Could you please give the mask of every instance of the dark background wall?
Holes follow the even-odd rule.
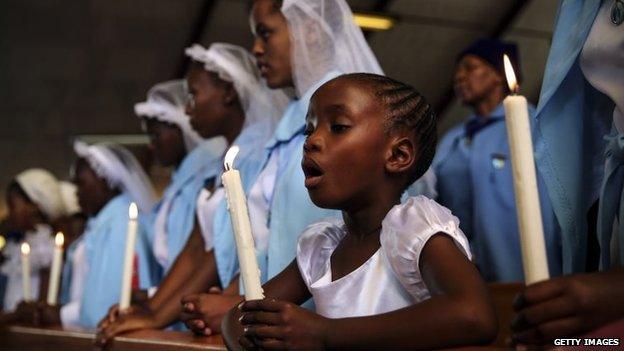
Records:
[[[182,76],[186,66],[183,49],[195,41],[207,45],[215,41],[224,41],[249,47],[252,39],[248,28],[248,0],[63,0],[3,0],[0,7],[0,195],[4,195],[4,187],[15,174],[26,168],[35,166],[48,168],[62,178],[67,178],[68,168],[74,157],[71,148],[71,141],[77,135],[94,135],[104,139],[117,138],[121,135],[140,134],[140,126],[132,111],[133,104],[143,99],[148,88],[157,82]],[[384,13],[398,18],[396,26],[390,31],[367,33],[367,37],[387,74],[409,82],[422,91],[438,109],[441,115],[441,132],[464,118],[467,111],[455,103],[450,88],[455,57],[459,51],[480,36],[495,36],[518,41],[520,45],[525,81],[522,92],[536,102],[550,41],[557,0],[350,0],[350,5],[357,11]],[[163,183],[166,173],[157,169],[152,174]],[[5,209],[2,200],[0,216]]]

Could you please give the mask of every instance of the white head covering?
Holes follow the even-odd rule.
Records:
[[[64,204],[65,210],[65,214],[69,216],[80,213],[81,212],[81,208],[78,201],[77,192],[77,187],[73,183],[65,181],[60,181],[59,183],[61,195]]]
[[[58,181],[56,177],[46,170],[38,168],[33,168],[22,172],[15,177],[15,181],[24,191],[29,198],[38,206],[42,213],[52,220],[56,219],[64,214],[64,205],[62,200]]]
[[[147,98],[145,102],[138,103],[134,105],[135,114],[140,117],[153,118],[160,121],[170,123],[179,127],[182,131],[185,145],[187,152],[193,150],[203,139],[191,126],[189,118],[185,113],[186,99],[186,93],[184,80],[173,80],[157,84],[148,91]]]
[[[334,70],[344,74],[356,72],[363,72],[383,74],[382,70],[375,56],[366,41],[360,28],[355,24],[351,10],[345,0],[283,0],[281,11],[287,20],[291,37],[293,76],[295,86],[298,96],[302,95],[321,78],[329,72]]]
[[[223,43],[214,43],[207,49],[196,43],[184,51],[192,60],[203,63],[206,71],[217,73],[220,79],[233,84],[245,114],[245,120],[243,129],[260,122],[272,132],[289,100],[282,90],[271,90],[263,83],[254,58],[247,50],[239,46]]]
[[[107,180],[109,186],[116,188],[120,188],[122,192],[126,193],[138,206],[141,211],[146,212],[150,212],[156,201],[155,194],[151,182],[142,167],[132,153],[125,148],[119,145],[107,143],[100,143],[92,145],[88,145],[84,142],[76,141],[74,144],[74,150],[79,157],[86,159],[93,170],[101,177]]]

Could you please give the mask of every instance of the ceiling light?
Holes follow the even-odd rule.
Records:
[[[395,25],[395,21],[393,18],[384,16],[356,13],[354,16],[355,23],[360,27],[365,30],[383,31],[391,29]]]

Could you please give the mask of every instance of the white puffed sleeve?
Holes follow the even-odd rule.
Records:
[[[380,240],[382,249],[398,279],[407,291],[419,301],[429,297],[429,292],[423,281],[419,268],[420,255],[428,240],[437,233],[443,233],[451,237],[459,249],[471,260],[471,255],[468,241],[464,234],[459,228],[459,220],[450,211],[433,200],[423,196],[411,197],[404,203],[394,207],[383,220]]]
[[[332,253],[342,238],[345,234],[344,225],[340,219],[334,218],[327,218],[311,225],[306,228],[299,238],[297,248],[297,254],[296,258],[301,275],[308,289],[311,284],[318,280],[326,271]]]

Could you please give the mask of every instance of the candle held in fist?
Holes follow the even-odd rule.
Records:
[[[129,207],[129,218],[127,230],[125,254],[124,259],[124,264],[122,274],[122,282],[119,309],[124,310],[130,307],[132,287],[132,278],[134,259],[136,238],[138,226],[138,208],[135,203],[131,203]]]
[[[225,190],[228,208],[234,232],[240,269],[246,300],[254,300],[263,299],[264,297],[260,279],[260,272],[256,258],[254,240],[252,235],[250,222],[245,195],[244,194],[239,172],[233,168],[233,162],[239,150],[238,146],[232,146],[226,154],[224,162],[225,170],[222,176],[222,180]]]
[[[57,304],[58,295],[60,278],[61,274],[61,270],[63,258],[63,251],[64,237],[63,233],[60,232],[55,235],[55,245],[53,258],[52,265],[50,273],[48,289],[47,300],[47,304],[52,306]]]
[[[510,90],[513,93],[504,99],[505,118],[512,164],[515,196],[525,280],[527,285],[548,279],[549,275],[543,230],[540,202],[538,191],[529,117],[526,97],[517,94],[518,86],[514,71],[508,56],[504,55],[504,61],[505,71]]]

